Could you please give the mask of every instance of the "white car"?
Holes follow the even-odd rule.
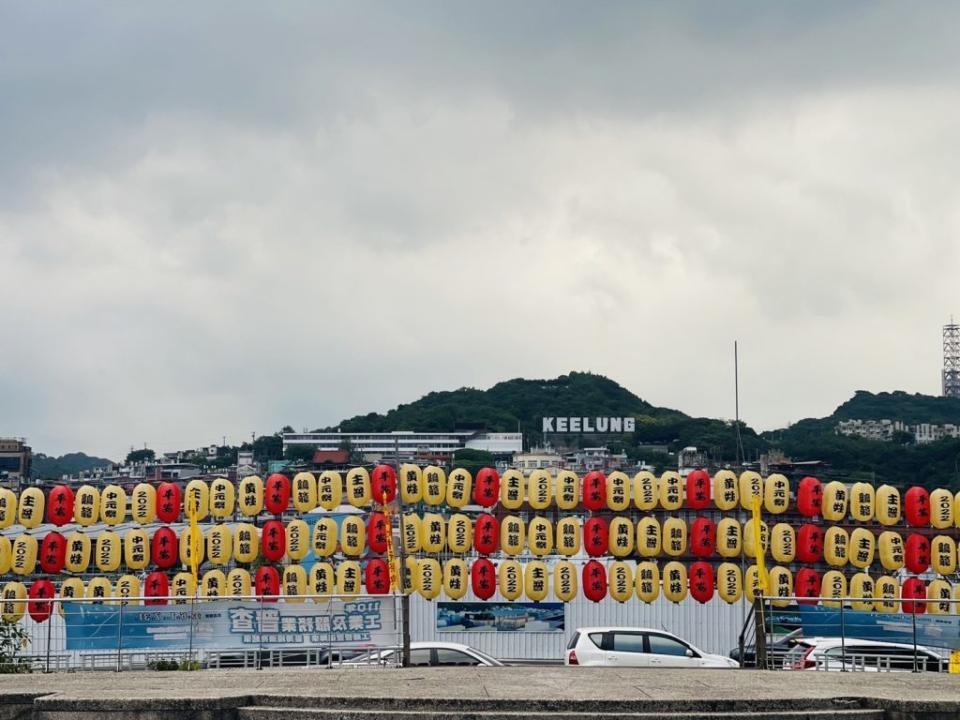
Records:
[[[815,637],[798,639],[797,643],[784,657],[783,666],[787,669],[801,670],[860,671],[874,672],[881,671],[914,671],[915,665],[914,645],[910,644],[851,638],[833,638]],[[942,655],[930,648],[918,644],[916,648],[916,670],[940,672],[946,669],[946,663]]]
[[[727,668],[739,668],[739,662],[721,655],[706,653],[671,633],[650,628],[606,627],[587,627],[576,630],[567,646],[564,659],[565,665],[620,667]]]
[[[410,643],[410,666],[504,666],[502,662],[474,648],[460,643],[429,641]],[[399,665],[399,648],[385,648],[371,651],[345,661],[342,666],[375,665]]]

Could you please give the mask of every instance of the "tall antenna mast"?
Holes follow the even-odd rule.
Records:
[[[960,398],[960,325],[954,322],[953,316],[951,316],[950,323],[943,326],[943,357],[942,380],[942,393],[944,397]]]
[[[743,448],[741,435],[739,409],[739,391],[738,368],[738,343],[735,339],[734,344],[734,362],[735,396],[735,417],[736,439],[736,464],[740,465],[745,455]]]

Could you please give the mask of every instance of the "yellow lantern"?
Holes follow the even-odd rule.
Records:
[[[123,542],[123,555],[124,563],[129,570],[134,570],[138,571],[146,568],[150,561],[150,545],[149,536],[146,530],[142,528],[132,528],[126,532]]]
[[[318,505],[325,510],[333,510],[339,507],[342,502],[343,488],[343,480],[340,474],[334,471],[324,471],[319,475],[317,483]]]
[[[129,598],[138,598],[141,594],[141,584],[138,576],[126,574],[122,576],[117,580],[114,597],[118,600],[120,605],[124,606],[132,604],[139,605],[140,600],[132,600]]]
[[[752,471],[744,471],[739,478],[738,484],[740,505],[743,509],[752,510],[753,497],[759,498],[762,502],[764,494],[763,487],[763,480],[759,473]]]
[[[347,474],[346,478],[347,500],[353,506],[359,508],[364,508],[370,504],[372,497],[371,483],[368,470],[362,467],[358,467],[350,470]]]
[[[111,484],[104,488],[100,497],[100,515],[101,521],[109,525],[117,525],[125,520],[126,513],[127,499],[125,491],[118,485]]]
[[[661,553],[662,545],[662,541],[661,528],[659,523],[654,517],[646,516],[641,519],[637,524],[636,537],[636,547],[638,552],[641,556],[651,558],[656,557]]]
[[[578,506],[580,499],[580,477],[575,473],[568,470],[562,470],[557,473],[556,482],[557,489],[556,494],[557,505],[560,510],[573,510]],[[516,507],[508,507],[508,509],[516,509]]]
[[[672,471],[666,471],[661,476],[658,485],[658,497],[660,505],[664,510],[673,511],[680,509],[683,498],[683,481],[679,473]]]
[[[627,475],[619,471],[614,471],[607,476],[606,483],[606,502],[609,509],[615,512],[620,512],[626,510],[629,505],[630,499],[630,480]]]
[[[177,605],[184,605],[188,604],[188,600],[196,597],[196,580],[192,573],[188,572],[178,572],[173,577],[170,585],[171,595],[174,599],[172,604]]]
[[[567,603],[574,599],[578,592],[578,581],[576,568],[572,562],[565,560],[561,560],[554,565],[553,574],[553,580],[554,594],[559,601]]]
[[[315,476],[309,472],[300,472],[294,475],[292,483],[292,502],[294,507],[298,512],[307,513],[316,508],[318,503],[317,482]]]
[[[12,556],[11,571],[15,574],[24,576],[33,574],[35,568],[38,551],[38,543],[37,538],[29,535],[20,535],[14,541],[12,545]]]
[[[134,521],[142,525],[154,523],[156,519],[156,489],[151,485],[147,483],[139,483],[134,488],[131,498],[131,510]],[[77,518],[76,512],[79,507],[75,499],[75,513],[74,517],[77,522],[80,522]],[[231,485],[231,494],[233,491],[233,486]]]
[[[219,569],[213,569],[208,571],[202,576],[200,584],[200,593],[202,597],[211,598],[217,598],[226,596],[227,578],[224,572]]]
[[[408,595],[418,591],[418,561],[416,557],[409,556],[405,558],[401,580],[403,587],[403,593]]]
[[[211,515],[216,519],[221,520],[232,516],[235,508],[235,489],[233,483],[224,478],[217,478],[212,481],[209,491],[209,506]]]
[[[7,488],[0,488],[0,530],[9,527],[16,521],[17,512],[17,496],[13,491]]]
[[[9,572],[12,564],[12,544],[9,538],[0,535],[0,575],[4,575]]]
[[[300,561],[306,558],[310,551],[310,531],[306,522],[301,519],[294,519],[286,526],[286,553],[289,558],[294,561]]]
[[[18,522],[28,529],[32,529],[44,522],[45,497],[41,489],[37,487],[29,487],[21,492],[17,510]]]
[[[508,555],[515,556],[521,554],[523,550],[525,542],[525,529],[523,521],[519,517],[511,515],[504,518],[500,524],[500,542],[501,550]]]
[[[27,590],[23,583],[17,582],[9,582],[4,585],[2,595],[2,603],[0,603],[0,613],[4,622],[12,624],[18,623],[23,617],[26,609]]]
[[[213,526],[208,530],[206,538],[206,555],[209,562],[214,565],[221,566],[226,565],[230,562],[232,554],[233,538],[229,529],[225,525],[219,524]]]
[[[842,598],[846,597],[847,593],[847,582],[843,573],[837,570],[830,570],[823,574],[821,581],[821,588],[820,593],[822,597],[827,598],[822,601],[822,605],[826,607],[839,608],[842,603]]]
[[[352,557],[358,557],[362,555],[365,547],[366,539],[366,533],[365,526],[361,518],[354,516],[349,516],[344,518],[341,524],[341,540],[340,542],[341,550],[345,556]]]
[[[659,595],[660,591],[660,574],[659,569],[656,563],[652,561],[643,561],[637,564],[635,575],[635,592],[638,599],[648,604],[655,601]]]
[[[572,517],[568,517],[560,520],[557,524],[556,530],[557,542],[557,549],[560,554],[569,557],[575,555],[580,552],[581,544],[581,528],[577,519]]]
[[[669,556],[676,557],[682,556],[687,551],[687,527],[684,521],[674,517],[669,517],[664,520],[663,525],[663,536],[662,549],[663,553]]]
[[[623,558],[632,554],[634,549],[634,525],[628,517],[620,516],[616,516],[610,521],[608,532],[608,543],[609,551],[614,557]]]
[[[251,595],[251,587],[252,583],[250,574],[248,570],[241,568],[235,568],[228,573],[226,577],[226,590],[229,597],[247,597]]]
[[[399,475],[399,488],[401,501],[405,504],[415,504],[419,502],[423,499],[423,474],[421,469],[418,465],[412,464],[404,464],[400,466]]]
[[[99,522],[100,500],[100,495],[97,489],[88,485],[83,485],[76,491],[74,502],[74,521],[83,526],[89,526]]]
[[[111,598],[113,594],[111,581],[107,578],[98,576],[91,579],[87,586],[85,599],[92,600],[97,600],[96,604],[102,604],[102,601]]]
[[[472,476],[466,469],[458,468],[451,472],[447,480],[446,497],[446,501],[447,505],[453,508],[463,508],[470,500],[472,485]]]
[[[677,603],[681,602],[687,597],[688,589],[687,571],[685,566],[679,562],[675,561],[670,561],[663,567],[663,594],[666,599],[672,602]]]
[[[901,518],[901,498],[899,490],[889,485],[883,485],[877,489],[875,495],[875,506],[876,520],[881,524],[887,526],[892,526],[898,524]]]
[[[732,558],[739,557],[742,551],[742,538],[741,527],[735,518],[723,518],[717,524],[717,530],[716,551],[721,557],[728,558]]]
[[[873,520],[875,511],[875,491],[872,485],[862,482],[858,482],[853,485],[850,491],[850,514],[853,519],[860,522],[870,522]]]
[[[200,479],[196,478],[189,481],[186,486],[183,499],[184,507],[184,516],[189,520],[191,511],[196,512],[196,521],[201,522],[206,519],[209,514],[210,508],[210,489],[206,482]]]
[[[436,559],[430,558],[419,559],[417,566],[417,590],[421,596],[428,600],[432,600],[440,594],[442,587],[442,575],[440,563]]]
[[[878,578],[874,585],[874,607],[877,612],[896,613],[899,611],[900,584],[897,580],[890,576],[885,575]]]
[[[237,500],[240,512],[247,517],[254,517],[260,514],[263,508],[263,481],[259,476],[254,475],[243,478],[240,482],[238,488],[238,496]]]
[[[849,581],[849,588],[850,596],[855,599],[851,602],[851,606],[855,611],[871,612],[874,608],[874,584],[872,578],[866,573],[861,572],[852,576]]]
[[[634,581],[632,572],[628,563],[623,561],[614,561],[610,566],[608,570],[608,588],[610,596],[618,602],[623,603],[632,597],[634,590]]]
[[[954,495],[954,508],[953,513],[955,526],[960,528],[960,490]]]
[[[522,576],[522,568],[519,562],[515,560],[510,559],[502,561],[498,569],[498,584],[500,592],[504,599],[509,601],[513,601],[519,598],[521,594],[523,585]]]
[[[775,607],[787,607],[792,601],[785,598],[793,597],[793,578],[790,570],[781,566],[775,566],[769,572],[769,578],[771,593],[774,598],[771,604]]]
[[[744,575],[744,596],[751,605],[759,598],[761,593],[760,584],[759,573],[756,565],[751,565],[746,568]]]
[[[233,538],[233,547],[234,559],[239,563],[248,563],[252,562],[257,558],[259,551],[259,537],[256,527],[248,523],[239,523],[234,527]]]
[[[527,537],[530,551],[534,556],[541,557],[548,555],[553,551],[553,526],[549,521],[539,516],[532,519],[529,525]]]
[[[847,514],[848,498],[847,486],[837,480],[826,484],[823,489],[823,495],[821,509],[821,515],[825,520],[836,522],[844,520]]]
[[[755,559],[758,555],[758,548],[761,555],[766,555],[766,550],[768,546],[768,529],[766,523],[762,521],[760,523],[760,538],[755,538],[754,524],[752,520],[747,520],[743,526],[743,552],[746,557]]]
[[[306,594],[307,578],[305,569],[299,565],[288,565],[283,569],[282,582],[282,593],[285,597],[286,602],[302,603],[304,600],[303,596]]]
[[[547,508],[552,504],[553,482],[549,473],[545,470],[540,469],[532,472],[528,481],[528,501],[531,508],[535,510],[542,510]]]
[[[544,562],[539,560],[533,560],[526,564],[524,571],[524,588],[526,597],[533,602],[540,602],[546,598],[548,591],[548,571]]]
[[[59,593],[60,600],[72,600],[85,597],[85,584],[81,578],[73,577],[69,577],[64,579],[60,586]],[[59,608],[60,615],[64,614],[62,604]]]
[[[640,471],[634,476],[632,485],[633,501],[636,508],[641,511],[646,512],[652,511],[656,507],[658,498],[658,485],[656,477],[650,471]]]
[[[729,470],[722,470],[717,472],[713,479],[713,498],[715,506],[722,511],[730,511],[737,507],[739,500],[739,486],[738,479],[735,473]]]
[[[447,545],[451,553],[459,554],[463,554],[469,551],[472,545],[472,527],[470,519],[465,515],[461,513],[456,513],[450,516],[447,525]]]
[[[338,595],[345,597],[353,597],[357,595],[361,592],[361,569],[359,563],[354,560],[346,560],[339,563],[336,569],[337,589]]]
[[[121,557],[121,541],[120,537],[116,532],[110,531],[102,531],[96,539],[95,554],[95,560],[97,568],[102,572],[107,573],[115,572],[119,568]]]
[[[70,572],[75,573],[85,573],[89,565],[92,544],[90,538],[81,532],[73,531],[67,538],[67,550],[65,558],[65,569]]]
[[[771,555],[774,560],[779,563],[788,564],[794,562],[796,551],[796,540],[794,528],[786,523],[776,523],[771,530],[770,543]]]
[[[525,496],[525,479],[521,472],[515,469],[509,469],[500,477],[500,503],[503,508],[513,510],[518,509],[522,506]]]
[[[947,529],[954,527],[954,499],[952,494],[948,490],[941,488],[933,490],[930,494],[930,520],[931,526],[937,529]]]
[[[824,535],[824,558],[827,563],[834,567],[842,567],[847,564],[849,557],[848,549],[849,545],[849,537],[847,532],[843,528],[836,526],[828,528]]]
[[[951,575],[957,571],[957,551],[956,542],[950,537],[946,535],[939,535],[934,537],[930,544],[931,562],[934,571],[942,575]]]
[[[422,538],[421,522],[419,516],[414,513],[409,513],[402,516],[402,533],[405,553],[410,554],[414,554],[420,551],[422,546]]]
[[[790,491],[789,482],[785,476],[781,474],[773,474],[768,477],[764,483],[764,505],[766,512],[773,514],[782,514],[787,510],[789,503],[789,497]]]
[[[315,562],[310,571],[309,586],[312,594],[323,597],[331,596],[336,592],[335,583],[334,567],[329,562]],[[315,598],[318,602],[321,598]]]
[[[926,604],[926,611],[930,614],[947,614],[951,613],[951,605],[952,589],[950,584],[946,581],[942,579],[934,579],[929,584],[927,588],[927,599],[939,602],[930,602]]]
[[[433,513],[427,513],[423,516],[422,525],[422,535],[421,542],[423,551],[429,553],[440,553],[444,551],[446,544],[446,536],[444,519],[442,515]]]
[[[904,546],[902,538],[900,534],[893,531],[885,531],[880,534],[879,541],[879,555],[883,568],[888,571],[894,571],[902,569],[904,562]]]
[[[731,604],[738,602],[741,598],[743,593],[741,572],[738,566],[729,562],[725,562],[718,566],[716,576],[717,592],[720,598],[726,603]]]
[[[321,517],[315,522],[312,539],[312,542],[314,554],[318,557],[330,557],[335,553],[337,545],[338,529],[336,522],[333,518],[327,517]]]
[[[850,564],[859,569],[867,569],[873,563],[876,541],[872,531],[865,528],[855,528],[850,535],[849,552],[848,551]]]
[[[465,596],[468,589],[469,581],[469,572],[466,562],[460,558],[453,558],[446,560],[443,566],[443,590],[447,597],[453,600],[458,600]]]
[[[424,486],[423,500],[426,504],[434,506],[440,505],[445,501],[446,495],[446,477],[445,473],[441,468],[434,466],[428,466],[423,470]]]

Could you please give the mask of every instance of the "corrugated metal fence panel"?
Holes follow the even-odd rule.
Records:
[[[673,604],[661,598],[650,604],[634,600],[622,604],[608,598],[596,604],[580,596],[565,606],[565,629],[564,633],[469,631],[452,632],[436,629],[436,602],[447,600],[443,594],[432,602],[414,594],[410,604],[411,641],[433,640],[464,643],[499,658],[561,659],[568,640],[577,627],[594,626],[626,626],[659,628],[673,633],[687,640],[704,651],[727,655],[737,644],[747,609],[744,602],[729,605],[717,599],[702,605],[690,598],[679,604]],[[462,602],[476,602],[477,598],[469,592]],[[495,595],[491,602],[497,601],[500,595]]]

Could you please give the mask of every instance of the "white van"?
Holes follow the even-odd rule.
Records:
[[[739,663],[731,658],[704,652],[678,637],[665,631],[647,628],[603,627],[587,627],[576,630],[567,646],[564,658],[565,665],[579,666],[693,668],[739,668]]]

